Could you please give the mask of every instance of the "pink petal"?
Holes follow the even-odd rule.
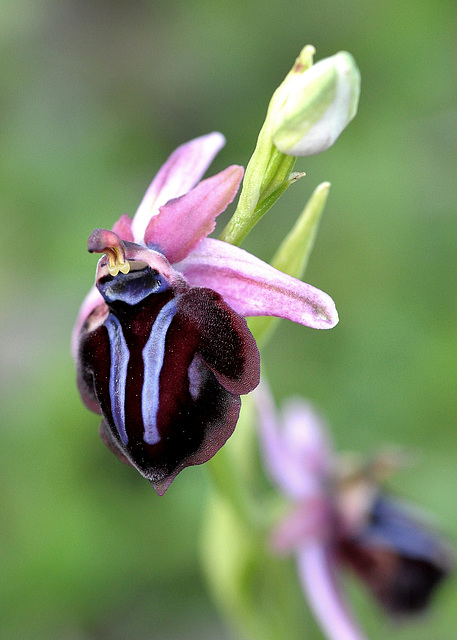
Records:
[[[301,470],[296,468],[284,444],[274,405],[266,383],[263,381],[259,388],[253,393],[259,417],[258,423],[260,432],[260,441],[265,462],[269,473],[274,480],[284,492],[295,498],[301,498]]]
[[[264,458],[270,474],[283,491],[295,500],[308,501],[321,500],[328,475],[328,466],[330,458],[330,452],[321,446],[322,439],[317,439],[316,430],[317,426],[316,422],[317,418],[306,403],[297,401],[288,405],[285,414],[285,419],[279,424],[271,396],[266,385],[264,381],[253,395],[256,403],[258,415],[259,435]],[[319,464],[315,464],[317,455]]]
[[[320,485],[326,482],[331,472],[333,452],[328,431],[321,417],[309,403],[298,397],[287,401],[283,406],[281,421],[283,425],[282,436],[284,446],[297,466],[302,469],[304,474],[316,479]]]
[[[224,137],[218,132],[212,133],[195,139],[178,147],[171,155],[159,171],[148,189],[134,217],[132,226],[135,242],[143,243],[145,230],[151,217],[157,214],[160,207],[170,200],[178,197],[188,192],[201,178],[217,153],[225,143]]]
[[[216,217],[225,210],[236,194],[243,175],[243,168],[233,165],[216,175],[201,182],[191,191],[180,197],[169,201],[161,207],[159,213],[151,219],[146,229],[144,240],[148,246],[158,247],[172,264],[185,258],[197,245],[201,240],[214,230]]]
[[[216,290],[236,312],[244,316],[277,316],[317,329],[329,329],[338,323],[338,316],[333,300],[325,293],[313,287],[279,271],[240,248],[214,239],[203,239],[191,254],[176,266],[193,286],[205,286]]]
[[[361,631],[343,598],[336,576],[335,561],[330,550],[327,545],[318,541],[303,544],[300,548],[297,556],[299,573],[302,586],[312,610],[323,631],[329,640],[366,640],[366,636]]]

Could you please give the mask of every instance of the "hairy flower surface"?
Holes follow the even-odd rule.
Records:
[[[150,481],[160,496],[183,467],[205,462],[217,452],[234,430],[240,409],[240,396],[255,388],[259,380],[259,356],[257,347],[243,316],[275,315],[315,328],[331,328],[338,320],[333,301],[323,292],[280,272],[243,250],[206,236],[215,228],[215,219],[235,197],[244,171],[240,166],[231,166],[213,177],[200,181],[209,164],[224,142],[222,134],[212,133],[180,146],[170,157],[150,185],[133,220],[124,214],[111,230],[96,229],[88,239],[88,251],[104,254],[98,262],[95,285],[83,303],[73,334],[73,352],[77,366],[78,385],[83,401],[90,410],[102,414],[101,435],[108,447],[122,460],[133,466]]]
[[[267,389],[262,385],[258,393],[261,438],[265,460],[271,476],[284,493],[296,503],[296,509],[284,519],[276,531],[273,542],[278,551],[294,551],[304,592],[324,632],[330,640],[361,640],[365,638],[346,603],[338,573],[343,564],[349,567],[359,576],[386,611],[397,616],[418,613],[427,606],[435,588],[448,574],[453,563],[452,554],[447,544],[427,528],[414,510],[381,491],[377,481],[394,467],[396,462],[392,454],[380,455],[369,464],[354,464],[354,460],[346,459],[345,464],[334,456],[325,426],[322,420],[309,404],[301,400],[289,401],[284,408],[283,419],[279,421]]]

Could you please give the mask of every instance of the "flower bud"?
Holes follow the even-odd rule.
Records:
[[[331,146],[356,114],[360,91],[360,73],[353,57],[347,52],[342,51],[311,66],[302,63],[301,57],[308,54],[306,46],[296,62],[294,67],[281,88],[283,102],[278,107],[272,130],[274,144],[279,151],[285,154],[295,156],[306,156],[320,153]]]

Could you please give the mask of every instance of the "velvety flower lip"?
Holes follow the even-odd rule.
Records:
[[[277,485],[296,505],[274,532],[273,543],[278,552],[295,551],[302,588],[317,619],[329,640],[361,640],[365,637],[345,600],[339,575],[342,564],[354,571],[388,613],[397,617],[422,612],[427,606],[436,587],[449,573],[454,563],[449,545],[427,527],[415,511],[381,491],[376,481],[375,466],[371,472],[365,464],[362,468],[342,467],[333,452],[324,423],[312,406],[300,399],[286,402],[281,418],[277,416],[266,383],[262,384],[256,391],[262,449],[268,472]],[[392,458],[380,456],[376,462],[378,470],[391,464]]]
[[[157,251],[121,239],[112,231],[96,229],[88,239],[89,250],[105,253],[97,267],[96,286],[103,300],[90,314],[82,326],[78,340],[77,368],[79,389],[83,400],[90,409],[102,414],[101,435],[104,442],[121,460],[135,467],[162,495],[179,472],[187,466],[204,463],[217,452],[234,430],[240,408],[240,395],[251,391],[259,382],[259,352],[245,320],[228,306],[218,293],[208,288],[190,286],[181,274],[174,270],[164,255]]]
[[[251,391],[259,381],[259,353],[244,317],[251,315],[275,315],[315,328],[331,328],[338,320],[333,300],[324,293],[277,270],[239,248],[207,237],[215,229],[215,219],[235,197],[243,175],[243,168],[234,164],[210,178],[202,179],[207,168],[225,141],[220,133],[212,133],[182,145],[172,153],[149,187],[133,219],[123,214],[111,230],[97,229],[89,236],[88,251],[103,254],[98,263],[95,284],[84,301],[73,333],[72,348],[77,365],[79,391],[88,408],[103,415],[101,434],[105,443],[121,459],[137,468],[161,495],[178,472],[187,466],[204,462],[214,455],[232,433],[238,417],[241,395]]]

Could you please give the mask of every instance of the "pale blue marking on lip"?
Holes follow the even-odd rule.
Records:
[[[128,443],[128,438],[125,428],[125,396],[127,377],[127,371],[130,354],[122,330],[119,320],[113,314],[109,314],[105,322],[109,337],[110,345],[110,368],[109,391],[111,402],[111,409],[114,422],[120,437],[125,445]]]
[[[157,415],[159,404],[159,379],[164,360],[165,350],[165,342],[168,329],[177,310],[177,297],[166,303],[157,316],[151,329],[151,333],[143,350],[144,372],[144,377],[142,393],[142,413],[144,428],[144,434],[143,438],[146,443],[152,445],[157,444],[161,438],[157,428]]]

